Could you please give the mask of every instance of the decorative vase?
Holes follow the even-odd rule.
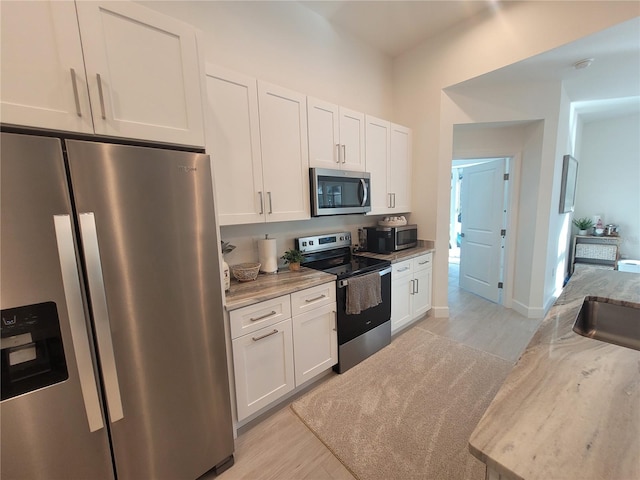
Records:
[[[300,269],[300,263],[298,262],[294,262],[296,263],[289,263],[289,270],[292,271],[299,271]]]

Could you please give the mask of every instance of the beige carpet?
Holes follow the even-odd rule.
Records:
[[[484,480],[484,465],[468,453],[468,439],[511,368],[511,364],[493,355],[479,351],[416,327],[393,340],[392,344],[341,375],[337,375],[292,403],[291,408],[301,419],[356,477],[362,480],[385,479]]]

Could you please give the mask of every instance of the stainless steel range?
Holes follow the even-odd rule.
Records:
[[[370,258],[351,254],[351,235],[348,231],[295,239],[296,248],[302,251],[304,256],[303,266],[327,272],[337,276],[337,323],[338,345],[338,363],[333,369],[341,374],[390,343],[391,335],[390,317],[391,313],[391,265],[389,261]],[[347,298],[350,280],[374,273],[380,275],[380,287],[381,303],[354,314],[347,313]]]

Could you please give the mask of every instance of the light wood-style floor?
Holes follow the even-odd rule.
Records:
[[[219,476],[206,475],[200,480],[269,480],[273,479],[294,480],[341,480],[354,478],[349,472],[312,432],[294,415],[287,402],[270,416],[249,428],[236,439],[235,450],[235,465]],[[449,318],[435,318],[429,316],[417,322],[400,334],[409,334],[412,328],[421,328],[452,339],[472,347],[488,352],[515,363],[539,325],[540,320],[529,319],[458,288],[458,266],[450,263],[449,274]]]

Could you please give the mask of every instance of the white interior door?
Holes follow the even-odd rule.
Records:
[[[460,287],[494,302],[498,302],[499,298],[500,267],[502,244],[501,230],[503,223],[505,158],[464,168],[461,190],[461,221],[462,235],[460,253],[460,274],[459,281]]]

